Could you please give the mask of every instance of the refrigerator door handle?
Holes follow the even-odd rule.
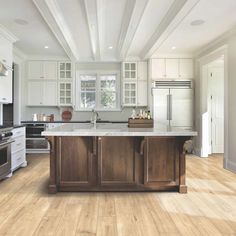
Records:
[[[170,96],[168,93],[167,98],[167,120],[170,120]]]
[[[172,120],[172,95],[169,95],[169,120]]]

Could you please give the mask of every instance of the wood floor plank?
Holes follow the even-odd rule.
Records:
[[[48,195],[47,190],[49,171],[49,155],[32,155],[27,157],[29,165],[15,172],[12,178],[0,182],[0,235],[18,236],[25,235],[48,235],[65,236],[69,235],[90,236],[153,236],[164,235],[169,236],[188,235],[236,235],[236,174],[222,168],[222,156],[216,155],[206,158],[200,158],[193,156],[187,156],[187,177],[188,193],[183,195],[176,192],[134,193],[61,193],[54,195]]]

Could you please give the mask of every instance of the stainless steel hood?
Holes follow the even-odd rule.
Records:
[[[8,74],[8,70],[6,66],[2,63],[0,61],[0,76],[7,76]]]

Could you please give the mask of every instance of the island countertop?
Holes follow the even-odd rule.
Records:
[[[154,125],[154,128],[128,128],[127,124],[116,124],[112,123],[106,124],[108,123],[91,124],[72,123],[68,124],[65,124],[61,126],[42,132],[42,136],[198,136],[196,131],[181,129],[183,128],[174,127],[162,124]]]

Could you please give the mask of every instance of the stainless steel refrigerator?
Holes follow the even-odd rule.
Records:
[[[154,85],[152,89],[153,101],[153,114],[154,122],[158,124],[159,123],[173,126],[177,127],[181,127],[189,129],[192,129],[193,125],[193,94],[192,81],[155,81]]]

